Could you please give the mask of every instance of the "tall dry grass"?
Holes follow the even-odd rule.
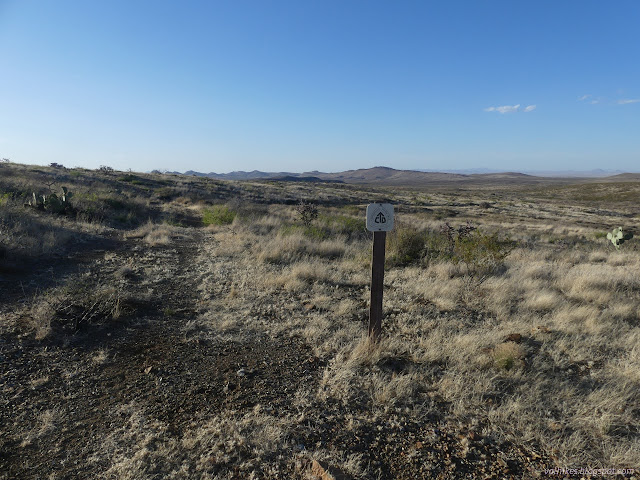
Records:
[[[313,401],[338,401],[347,405],[382,411],[407,409],[425,414],[444,401],[450,406],[451,413],[465,421],[486,424],[494,435],[517,442],[534,442],[556,457],[560,465],[628,466],[640,461],[640,450],[635,432],[639,423],[634,393],[639,389],[637,344],[640,306],[640,262],[634,254],[613,254],[604,247],[590,246],[584,250],[560,249],[543,243],[514,250],[505,260],[505,268],[483,277],[474,276],[463,264],[440,261],[420,266],[394,267],[385,272],[384,335],[379,345],[370,345],[364,336],[367,313],[369,266],[357,257],[371,248],[365,239],[335,241],[296,234],[283,235],[272,218],[269,232],[263,233],[241,228],[235,232],[249,247],[231,252],[221,244],[229,240],[224,232],[214,233],[206,248],[208,258],[215,258],[218,250],[239,268],[228,271],[235,293],[215,302],[215,315],[204,315],[202,320],[210,329],[240,338],[244,335],[291,335],[303,337],[327,363]]]

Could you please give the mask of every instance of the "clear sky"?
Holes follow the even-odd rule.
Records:
[[[0,156],[21,163],[93,167],[103,165],[146,172],[153,169],[227,172],[236,170],[295,171],[334,171],[383,165],[395,168],[444,170],[482,167],[501,170],[640,169],[640,0],[435,1],[314,0],[144,1],[140,0],[76,1],[0,0]]]

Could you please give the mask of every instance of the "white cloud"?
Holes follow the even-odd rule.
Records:
[[[516,105],[512,106],[504,105],[506,106],[490,107],[484,109],[485,111],[490,112],[496,111],[502,114],[517,112],[520,107],[520,103]]]
[[[587,100],[589,98],[593,96],[591,94],[587,94],[582,96],[577,100],[582,101]]]
[[[535,105],[530,105],[524,108],[524,112],[530,112],[536,109],[538,107]]]
[[[636,103],[640,102],[640,99],[622,99],[617,101],[617,104],[622,105]]]

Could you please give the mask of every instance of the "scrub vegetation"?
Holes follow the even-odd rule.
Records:
[[[537,478],[548,468],[633,468],[640,465],[640,247],[634,232],[638,225],[638,183],[615,184],[616,195],[607,195],[606,184],[540,186],[509,184],[392,188],[323,183],[256,181],[236,182],[178,175],[25,166],[3,162],[0,171],[0,478],[236,479],[243,478],[318,478],[322,471],[355,479],[402,478]],[[395,204],[395,229],[387,235],[383,333],[378,344],[366,339],[372,234],[365,230],[364,211],[370,201]],[[48,184],[74,192],[66,209],[24,207],[34,195],[45,195]],[[622,226],[624,242],[613,243],[606,234]]]

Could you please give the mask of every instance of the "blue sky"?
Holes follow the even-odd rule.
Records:
[[[0,0],[0,156],[20,163],[96,167],[103,165],[146,172],[152,169],[228,172],[234,170],[299,171],[336,171],[380,165],[409,169],[586,170],[598,168],[640,171],[640,2],[634,0],[606,1],[365,1],[347,0],[245,1],[74,1]]]

